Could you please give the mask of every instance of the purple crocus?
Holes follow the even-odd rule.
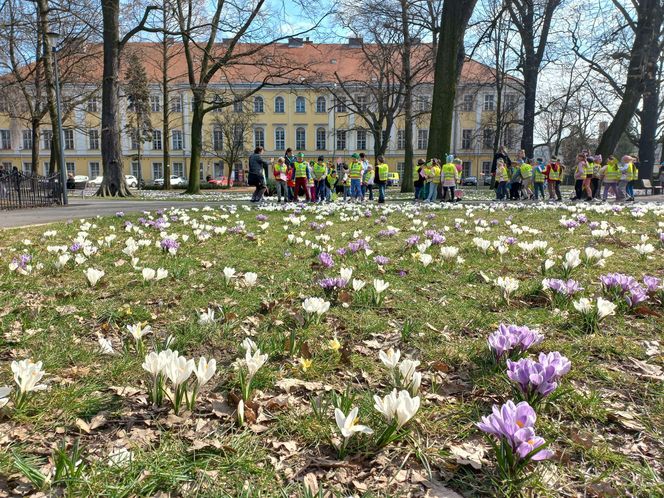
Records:
[[[32,257],[28,254],[23,253],[18,257],[12,258],[12,263],[18,268],[25,269],[32,259]]]
[[[332,277],[328,278],[325,278],[318,280],[317,284],[327,293],[339,290],[346,287],[348,283],[347,280],[340,277]]]
[[[544,337],[542,334],[530,329],[526,326],[500,324],[497,330],[490,335],[487,340],[490,348],[494,353],[496,359],[500,359],[504,355],[509,356],[513,351],[524,352],[530,347],[543,341]]]
[[[507,359],[507,375],[509,379],[517,384],[522,394],[532,403],[554,391],[558,386],[555,366],[540,363],[528,358],[523,358],[515,362]]]
[[[389,258],[384,256],[378,255],[373,258],[375,263],[381,266],[385,266],[385,265],[389,264],[390,260]]]
[[[258,221],[263,222],[268,220],[268,217],[264,214],[259,214],[254,218]]]
[[[543,286],[551,290],[557,294],[567,297],[570,297],[584,289],[581,287],[580,283],[572,279],[565,280],[557,279],[543,279]]]
[[[632,308],[648,299],[647,291],[642,286],[638,285],[637,286],[631,287],[624,297],[629,307]]]
[[[419,243],[420,237],[417,235],[413,235],[409,237],[405,240],[407,247],[412,247]]]
[[[75,253],[82,249],[82,245],[80,243],[76,242],[75,242],[69,247],[69,251],[73,253]]]
[[[661,290],[662,290],[664,284],[660,278],[653,276],[647,275],[643,277],[643,282],[646,288],[646,292],[649,294],[654,294]]]
[[[623,299],[629,307],[633,307],[642,302],[648,300],[648,295],[647,288],[645,288],[633,277],[628,275],[617,273],[613,273],[600,276],[600,281],[605,291],[610,295],[617,299]]]
[[[124,212],[120,211],[119,211],[115,213],[116,217],[123,217],[125,216]]]
[[[161,240],[160,244],[161,250],[173,253],[177,251],[179,249],[180,245],[176,240],[167,237]]]
[[[333,258],[330,254],[326,252],[321,252],[318,257],[319,261],[323,266],[327,268],[331,268],[334,264]]]

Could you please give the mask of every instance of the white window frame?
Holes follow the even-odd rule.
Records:
[[[494,111],[495,109],[495,95],[493,94],[484,94],[484,101],[483,110],[486,111]]]
[[[162,150],[162,134],[161,130],[153,130],[152,133],[152,150]]]
[[[175,150],[183,150],[184,148],[184,135],[182,131],[183,130],[173,130],[172,133],[171,137],[172,141],[172,149]]]
[[[88,150],[100,150],[100,136],[99,129],[95,128],[89,128],[88,131]]]
[[[254,99],[253,103],[254,113],[263,113],[264,111],[264,100],[262,96],[255,96]]]
[[[318,96],[316,102],[316,112],[319,113],[326,113],[327,111],[327,99],[323,96]]]
[[[326,150],[327,144],[327,133],[326,129],[322,127],[318,127],[316,130],[316,150]]]
[[[357,130],[356,133],[356,149],[359,150],[367,150],[367,131],[365,130]]]
[[[258,147],[262,147],[265,148],[265,129],[262,127],[257,127],[253,129],[254,148]]]
[[[284,113],[285,113],[285,100],[283,96],[276,96],[274,100],[274,112],[279,114]]]
[[[285,150],[286,146],[286,135],[284,127],[279,126],[275,128],[274,134],[275,144],[275,150],[282,151],[280,150]],[[279,138],[278,134],[281,134],[281,138]]]
[[[22,148],[25,150],[31,150],[32,148],[32,130],[30,129],[23,129],[22,132]]]
[[[306,113],[306,99],[302,96],[298,96],[295,100],[295,113],[301,114]]]
[[[63,128],[64,146],[64,150],[75,150],[75,134],[73,128]]]
[[[99,161],[91,161],[88,163],[88,167],[89,177],[91,180],[96,178],[96,177],[101,175],[101,166]],[[96,171],[97,169],[96,175],[93,171],[93,165],[96,165]]]
[[[306,127],[297,127],[295,131],[295,150],[302,151],[306,150]]]
[[[163,162],[152,162],[151,167],[152,179],[154,180],[165,177],[164,176]],[[155,174],[155,169],[157,166],[160,173],[157,177]]]
[[[429,134],[429,130],[427,129],[418,129],[417,132],[417,149],[422,150],[426,150],[428,146]]]
[[[152,112],[155,113],[161,112],[161,96],[159,95],[150,95],[150,107]]]

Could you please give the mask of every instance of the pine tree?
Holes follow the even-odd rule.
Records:
[[[144,65],[139,57],[136,53],[131,53],[128,58],[125,79],[125,91],[129,106],[129,122],[127,126],[128,130],[135,138],[138,146],[137,151],[138,175],[137,179],[140,186],[142,182],[141,153],[143,143],[151,139],[151,135],[152,125],[150,117],[150,91],[147,76]]]

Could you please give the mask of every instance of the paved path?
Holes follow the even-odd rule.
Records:
[[[148,210],[152,211],[173,206],[186,208],[191,207],[201,207],[207,205],[214,207],[223,204],[249,204],[248,199],[187,201],[171,200],[113,200],[91,199],[70,199],[70,204],[65,207],[56,207],[24,209],[5,211],[0,211],[0,229],[45,224],[73,219],[88,218],[100,215],[112,215],[119,211],[127,213]],[[637,202],[664,202],[664,195],[637,197]],[[475,204],[489,202],[485,200],[463,201],[464,204]]]

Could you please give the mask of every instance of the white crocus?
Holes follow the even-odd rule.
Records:
[[[587,298],[582,298],[577,301],[573,302],[574,308],[581,313],[586,314],[592,312],[593,308],[593,303]]]
[[[393,348],[389,348],[386,352],[381,350],[379,353],[379,358],[386,367],[391,370],[395,368],[399,361],[401,354],[399,349],[394,350]]]
[[[353,291],[358,292],[364,288],[366,284],[366,282],[360,279],[353,279],[352,283]]]
[[[342,267],[340,270],[340,277],[344,280],[348,282],[349,282],[352,277],[353,271],[353,269],[351,268]]]
[[[167,270],[163,268],[158,268],[156,271],[156,275],[155,280],[158,281],[167,278],[169,273],[168,270]]]
[[[251,338],[247,337],[242,341],[241,345],[244,350],[251,352],[257,350],[258,348],[256,344]]]
[[[347,416],[338,408],[335,409],[335,419],[340,432],[345,439],[352,437],[356,433],[372,434],[373,430],[366,426],[357,423],[358,421],[358,407],[354,407]]]
[[[634,249],[640,256],[645,257],[655,251],[655,249],[653,245],[648,243],[649,244],[638,244],[634,246]]]
[[[224,279],[226,284],[230,284],[230,283],[234,277],[235,279],[236,272],[235,268],[229,267],[225,267],[223,270]]]
[[[247,376],[249,381],[253,378],[256,373],[266,362],[268,358],[268,354],[261,354],[260,349],[256,349],[253,355],[247,349],[245,356],[245,361],[247,368],[248,374]]]
[[[194,361],[190,359],[189,360],[183,356],[172,356],[169,362],[164,365],[163,372],[173,385],[176,388],[185,383],[195,369]]]
[[[247,287],[252,287],[256,284],[258,276],[256,273],[252,272],[246,272],[244,275],[244,282]]]
[[[212,324],[215,320],[215,311],[209,308],[206,309],[208,310],[200,312],[198,316],[198,324],[203,326]]]
[[[396,387],[392,392],[382,398],[374,394],[374,407],[378,412],[382,414],[386,421],[390,424],[395,417],[397,410],[397,402],[398,398],[397,393]]]
[[[13,373],[14,380],[19,388],[19,392],[23,394],[38,390],[42,390],[46,388],[46,386],[37,383],[41,380],[45,373],[42,369],[42,362],[33,363],[30,359],[27,359],[19,361],[12,361],[11,365],[11,369]]]
[[[440,253],[442,258],[447,260],[456,258],[458,254],[459,250],[457,247],[445,246],[444,246],[440,248]]]
[[[330,302],[318,297],[309,297],[304,300],[302,306],[306,313],[310,315],[316,315],[320,316],[329,310]]]
[[[614,314],[617,307],[614,303],[608,300],[599,297],[597,300],[598,317],[600,320],[606,317]]]
[[[518,280],[508,276],[509,277],[499,277],[494,280],[494,284],[501,289],[504,298],[507,300],[512,294],[518,290],[519,286],[519,282]]]
[[[205,384],[215,375],[216,369],[216,360],[212,358],[209,362],[205,357],[200,357],[198,364],[194,372],[196,376],[199,386],[203,386]]]
[[[59,255],[58,259],[55,264],[56,268],[59,269],[63,268],[69,261],[72,257],[68,254],[63,254]]]
[[[151,268],[146,267],[142,269],[142,275],[143,279],[145,282],[154,280],[156,275],[156,271],[155,270]]]
[[[143,326],[140,322],[136,324],[128,325],[126,327],[130,334],[137,341],[139,341],[147,334],[151,333],[152,329],[150,325]]]
[[[153,377],[155,377],[161,373],[163,369],[164,365],[163,357],[161,357],[157,352],[152,352],[146,355],[143,363],[142,368],[149,373]]]
[[[390,284],[380,279],[374,279],[373,281],[373,285],[375,290],[377,294],[380,294],[389,288]]]
[[[397,428],[404,426],[409,421],[413,418],[419,409],[420,405],[420,396],[415,396],[411,397],[411,394],[406,390],[401,390],[398,395],[396,406]]]
[[[565,255],[564,260],[562,264],[564,270],[568,273],[575,268],[579,266],[582,262],[580,258],[580,250],[576,249],[570,249]]]
[[[88,268],[84,273],[91,287],[95,287],[99,281],[106,273],[102,270],[98,270],[94,268]]]

